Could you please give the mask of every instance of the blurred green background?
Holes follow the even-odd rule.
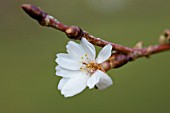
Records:
[[[57,65],[55,62],[56,54],[62,52],[66,52],[65,46],[69,40],[64,34],[54,29],[40,26],[39,24],[24,13],[20,7],[21,4],[26,3],[37,5],[62,22],[68,25],[77,25],[97,37],[120,44],[132,47],[139,41],[143,41],[145,46],[158,43],[158,38],[166,28],[170,28],[170,0],[80,0],[10,0],[1,0],[0,3],[0,81],[0,113],[170,113],[170,61],[170,51],[165,52],[151,56],[150,59],[142,58],[128,64],[118,69],[110,70],[108,73],[112,78],[115,84],[103,91],[87,89],[82,93],[71,98],[64,98],[57,89],[57,87],[60,77],[55,76],[55,66]]]

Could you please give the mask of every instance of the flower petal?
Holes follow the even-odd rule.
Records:
[[[56,75],[63,77],[70,78],[70,77],[74,77],[78,74],[82,72],[79,70],[71,70],[63,68],[62,67],[58,65],[57,67],[56,65]]]
[[[97,59],[96,57],[96,62],[100,64],[101,63],[107,60],[111,55],[112,45],[111,44],[107,44],[106,46],[102,48],[102,49],[99,53]]]
[[[99,82],[95,85],[97,86],[99,90],[103,90],[113,84],[112,79],[105,73],[99,70],[98,70],[94,73],[97,73],[95,74],[99,76]],[[93,75],[92,74],[92,76],[93,76]]]
[[[81,55],[82,57],[85,53],[81,45],[80,47],[80,44],[78,44],[72,41],[69,41],[66,47],[67,48],[67,52],[73,56],[77,58],[81,58]]]
[[[82,73],[82,74],[77,75],[77,76],[70,79],[64,86],[61,91],[62,94],[66,97],[70,97],[75,95],[83,91],[86,87],[87,79],[90,77],[87,75]]]
[[[58,85],[58,89],[61,90],[67,82],[68,82],[69,78],[62,78],[59,83]]]
[[[76,59],[68,54],[60,53],[61,54],[57,54],[57,58],[56,61],[61,67],[72,70],[79,70],[82,65],[78,60],[79,59]]]
[[[83,48],[87,54],[88,58],[91,60],[95,60],[96,52],[96,51],[93,45],[90,43],[84,38],[82,38],[81,41],[80,46],[81,44]]]
[[[99,76],[97,71],[88,79],[87,84],[87,85],[89,88],[90,89],[94,88],[94,87],[99,81]]]

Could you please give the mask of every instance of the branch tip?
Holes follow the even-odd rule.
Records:
[[[41,25],[46,26],[46,24],[47,24],[44,20],[48,14],[46,13],[40,8],[36,6],[29,4],[24,4],[20,6],[22,7],[22,9],[31,17],[39,22]]]

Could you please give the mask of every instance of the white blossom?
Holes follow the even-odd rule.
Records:
[[[102,49],[99,53],[96,59],[95,60],[96,55],[96,51],[93,45],[90,43],[84,38],[82,38],[80,44],[78,44],[72,41],[69,41],[67,46],[66,46],[68,54],[66,53],[61,53],[57,54],[57,58],[56,61],[58,64],[58,66],[56,66],[56,75],[63,77],[60,81],[58,87],[58,88],[65,97],[70,97],[75,95],[83,91],[87,86],[91,89],[95,87],[96,85],[99,90],[102,90],[113,84],[112,80],[105,72],[101,71],[101,67],[100,64],[105,61],[111,56],[111,52],[112,48],[111,44],[109,44],[102,48]]]

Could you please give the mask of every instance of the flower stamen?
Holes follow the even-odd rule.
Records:
[[[81,71],[85,71],[90,75],[92,75],[95,71],[100,69],[101,68],[100,65],[94,62],[86,63],[87,62],[82,62],[83,65],[85,65],[80,68]]]

